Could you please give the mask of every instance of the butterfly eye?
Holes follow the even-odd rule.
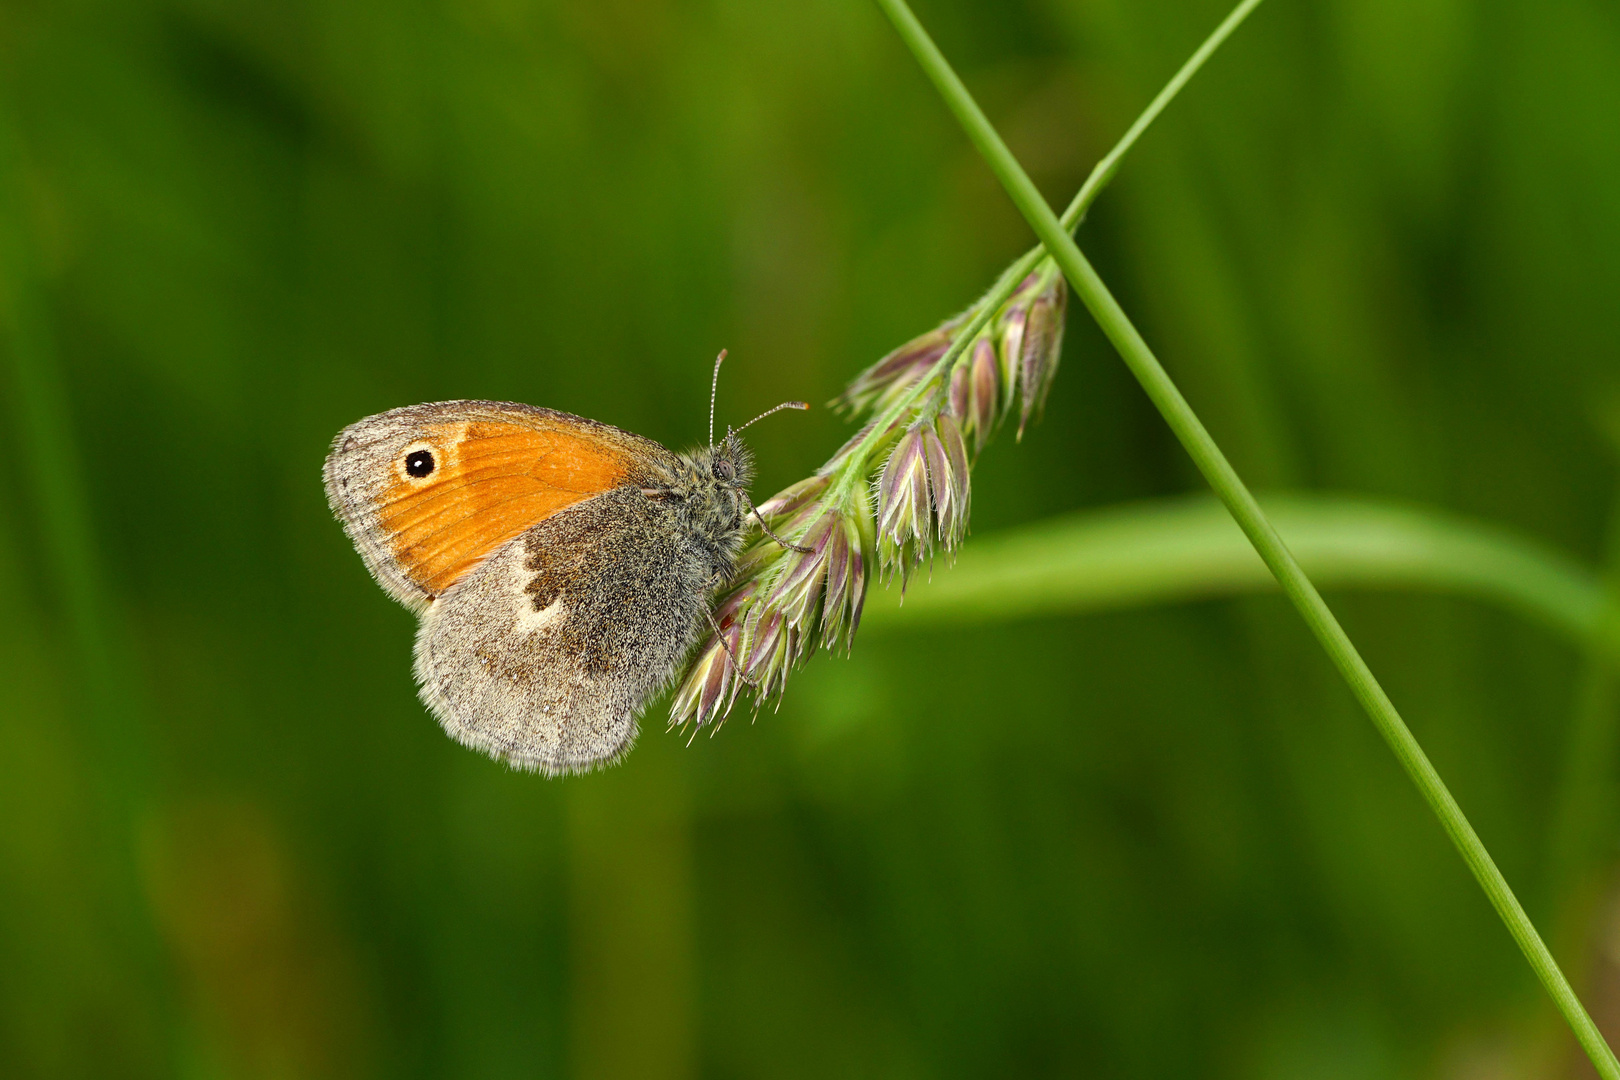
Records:
[[[406,471],[410,476],[418,478],[425,477],[432,473],[435,467],[435,461],[432,454],[425,450],[418,450],[408,455],[405,462]]]
[[[732,480],[735,476],[735,472],[733,464],[729,459],[721,458],[714,463],[714,471],[715,475],[724,480]]]

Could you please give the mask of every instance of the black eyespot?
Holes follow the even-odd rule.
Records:
[[[427,450],[418,450],[408,455],[406,459],[406,471],[410,476],[418,478],[425,477],[432,473],[435,467],[435,461],[433,455]]]

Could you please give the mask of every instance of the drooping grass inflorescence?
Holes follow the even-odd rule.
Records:
[[[971,464],[997,427],[1017,409],[1019,436],[1041,410],[1059,362],[1067,294],[1065,279],[1046,259],[1027,272],[1027,256],[973,307],[893,351],[856,377],[833,405],[866,424],[816,473],[758,505],[754,536],[713,615],[715,629],[696,651],[671,704],[671,726],[718,727],[746,688],[754,692],[755,706],[781,695],[791,668],[818,647],[848,653],[854,639],[868,586],[874,574],[905,584],[913,571],[939,553],[948,557],[961,542],[968,528]]]

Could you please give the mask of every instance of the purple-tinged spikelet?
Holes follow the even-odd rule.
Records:
[[[968,356],[952,373],[951,412],[961,419],[963,431],[972,437],[975,456],[982,450],[998,420],[998,400],[1000,385],[996,348],[989,339],[981,337],[974,344]]]
[[[729,712],[743,684],[731,659],[732,655],[741,655],[744,645],[747,613],[752,606],[757,590],[757,583],[749,580],[723,600],[712,615],[725,642],[712,634],[687,672],[671,705],[671,723],[683,723],[691,719],[700,727]]]
[[[952,415],[942,412],[932,419],[918,420],[905,430],[891,453],[876,484],[878,500],[878,555],[885,574],[900,576],[903,586],[911,571],[938,548],[951,552],[965,533],[968,519],[969,471],[966,449],[960,426]]]
[[[1010,308],[1001,316],[997,330],[997,342],[999,393],[1002,417],[1010,411],[1016,399],[1025,330],[1028,314],[1027,308],[1019,306]]]
[[[835,407],[845,410],[853,415],[863,412],[881,412],[925,376],[944,355],[970,313],[957,316],[897,348],[857,377],[834,403]]]
[[[1066,313],[1067,288],[1065,279],[1057,277],[1029,305],[1024,330],[1020,359],[1021,412],[1018,433],[1020,440],[1032,415],[1042,411],[1059,363]]]
[[[919,423],[907,428],[893,448],[876,484],[878,511],[878,557],[885,574],[899,573],[903,586],[913,567],[930,552],[933,535],[923,426]]]

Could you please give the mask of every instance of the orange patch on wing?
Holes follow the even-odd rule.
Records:
[[[621,484],[629,471],[619,455],[588,436],[489,421],[445,425],[428,428],[422,441],[429,445],[437,463],[434,472],[421,480],[410,480],[401,469],[378,503],[379,521],[390,536],[390,548],[406,576],[432,596],[441,594],[502,543],[568,506]]]

